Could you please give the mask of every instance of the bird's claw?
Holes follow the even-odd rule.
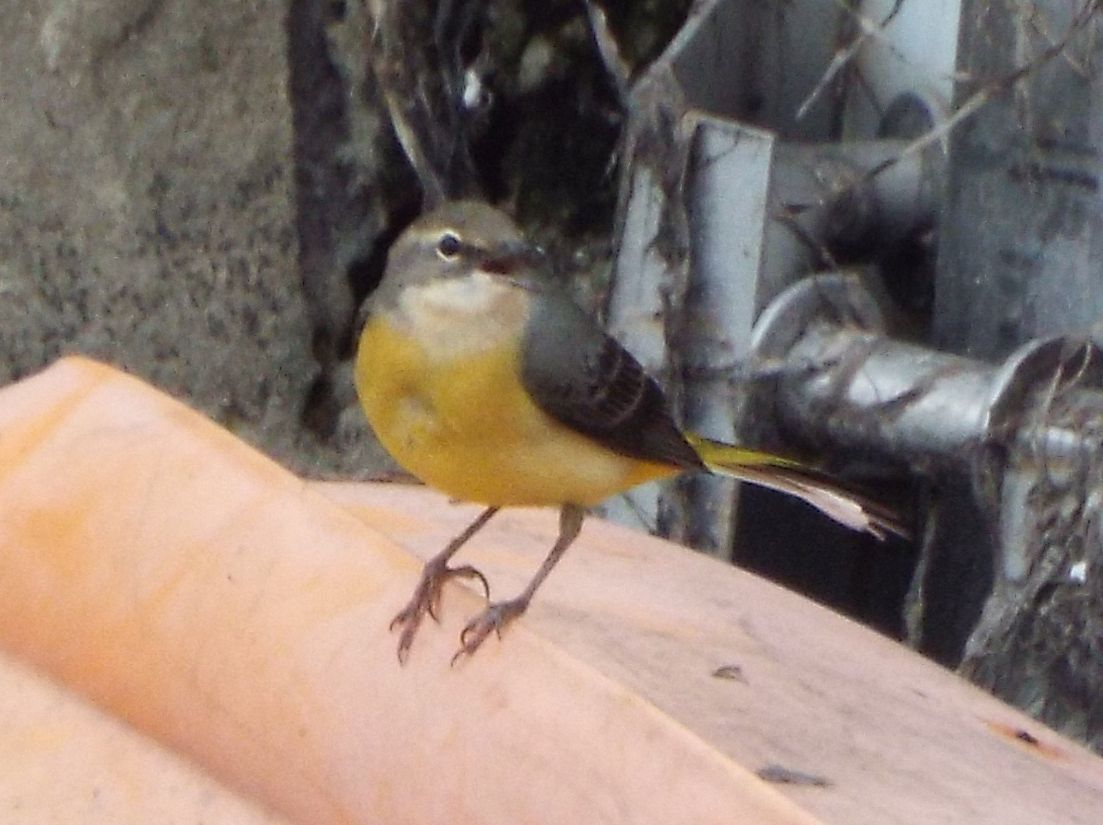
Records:
[[[477,579],[482,585],[486,598],[489,598],[489,585],[485,576],[476,568],[470,565],[450,567],[443,561],[430,560],[425,566],[420,580],[410,600],[404,608],[395,615],[389,626],[391,633],[401,627],[397,653],[400,664],[404,665],[415,636],[425,615],[429,615],[439,623],[440,603],[443,586],[450,578]]]
[[[463,657],[473,655],[492,632],[500,638],[504,628],[523,613],[527,607],[527,601],[517,599],[490,605],[466,625],[460,635],[460,647],[450,661],[453,666]]]
[[[465,565],[457,567],[446,568],[438,575],[439,581],[426,607],[428,614],[439,623],[439,610],[443,583],[449,578],[461,578],[477,580],[482,586],[484,591],[484,598],[489,599],[490,593],[488,581],[483,573],[471,565]]]

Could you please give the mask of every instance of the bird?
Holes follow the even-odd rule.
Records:
[[[390,629],[399,631],[398,658],[404,664],[425,615],[438,619],[442,587],[451,578],[479,581],[489,603],[463,627],[454,660],[474,654],[481,644],[525,612],[539,587],[577,537],[588,508],[640,484],[685,473],[715,473],[769,487],[800,498],[842,524],[883,538],[887,532],[907,534],[896,514],[843,487],[819,471],[790,458],[684,432],[673,420],[664,393],[634,356],[573,301],[551,272],[545,257],[506,212],[480,200],[447,201],[417,218],[399,235],[389,251],[383,277],[362,307],[363,323],[355,353],[354,380],[363,411],[379,442],[407,472],[454,499],[484,505],[480,515],[426,564],[410,601],[393,619]],[[450,565],[453,557],[502,507],[547,506],[559,508],[559,535],[528,585],[515,598],[490,603],[487,578],[472,565]]]

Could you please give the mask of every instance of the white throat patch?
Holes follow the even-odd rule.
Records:
[[[406,288],[399,296],[396,309],[397,321],[419,341],[431,358],[438,359],[473,354],[490,349],[506,340],[514,340],[521,335],[527,316],[527,295],[523,290],[498,276],[477,270],[469,276],[442,280]]]

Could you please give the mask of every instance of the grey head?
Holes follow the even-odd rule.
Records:
[[[507,276],[518,274],[540,261],[539,251],[528,242],[514,221],[504,212],[480,201],[464,200],[448,202],[416,219],[396,240],[389,251],[384,277],[367,302],[367,309],[393,306],[398,294],[405,288],[449,277],[464,277],[479,269]]]

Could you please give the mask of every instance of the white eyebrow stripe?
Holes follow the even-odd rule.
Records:
[[[448,226],[437,228],[427,228],[414,230],[411,234],[418,240],[437,240],[446,234],[452,234],[463,243],[465,243],[463,236],[459,231]]]

